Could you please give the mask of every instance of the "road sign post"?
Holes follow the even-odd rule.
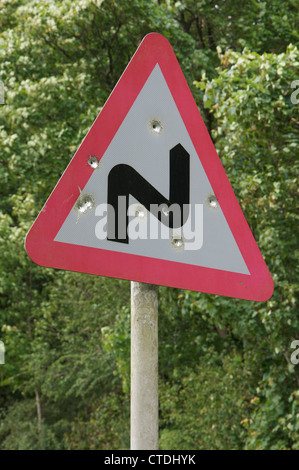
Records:
[[[158,362],[157,293],[152,284],[161,285],[256,301],[267,301],[273,293],[273,280],[244,216],[174,53],[167,39],[154,32],[144,38],[103,108],[25,238],[28,255],[39,265],[137,281],[132,283],[131,396],[131,449],[158,449]],[[181,211],[179,217],[174,216],[173,205]]]
[[[157,286],[131,281],[131,450],[158,450],[158,307]]]

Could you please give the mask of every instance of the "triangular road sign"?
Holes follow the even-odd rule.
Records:
[[[93,125],[74,156],[27,235],[26,248],[30,258],[40,265],[187,289],[252,300],[265,301],[273,294],[273,281],[239,205],[169,42],[161,35],[153,33],[145,37]],[[178,218],[170,208],[183,209]],[[155,213],[157,206],[160,212]]]

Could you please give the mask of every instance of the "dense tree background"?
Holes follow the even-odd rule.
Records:
[[[5,87],[5,105],[0,105],[0,254],[0,338],[6,345],[6,364],[0,366],[0,449],[124,449],[129,447],[129,381],[130,335],[129,282],[43,268],[34,265],[24,250],[24,238],[34,219],[91,125],[141,40],[150,31],[165,34],[173,47],[213,139],[222,162],[275,282],[274,295],[268,302],[257,303],[162,287],[159,291],[160,449],[299,449],[299,366],[290,362],[292,340],[299,339],[299,321],[296,297],[296,229],[298,225],[295,198],[297,193],[299,104],[291,100],[293,80],[298,79],[298,18],[296,0],[245,0],[241,3],[231,0],[92,0],[0,0],[0,77]]]

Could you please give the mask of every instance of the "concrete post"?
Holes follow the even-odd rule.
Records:
[[[132,281],[131,284],[131,450],[158,450],[158,305],[157,286]]]

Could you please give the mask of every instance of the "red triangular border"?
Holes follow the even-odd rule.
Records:
[[[124,72],[102,110],[57,184],[27,235],[26,242],[26,249],[31,259],[39,265],[137,281],[186,289],[257,301],[266,301],[273,294],[273,281],[232,189],[172,48],[166,38],[156,33],[151,33],[145,37]],[[140,256],[69,244],[53,241],[68,215],[79,195],[79,187],[84,188],[94,170],[86,163],[90,155],[102,157],[150,74],[157,63],[158,63],[208,178],[250,273],[250,275],[229,272]]]

